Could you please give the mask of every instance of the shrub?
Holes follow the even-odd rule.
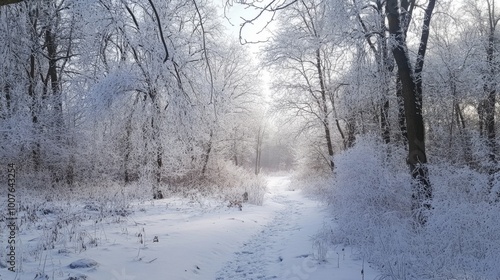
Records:
[[[335,157],[336,169],[330,184],[328,200],[332,206],[332,213],[337,219],[338,225],[334,231],[335,241],[358,247],[363,256],[381,271],[380,279],[500,279],[500,268],[497,262],[500,255],[500,212],[497,205],[486,193],[487,175],[463,166],[454,166],[450,164],[429,165],[430,177],[433,190],[432,210],[425,227],[416,226],[411,213],[411,179],[404,160],[404,151],[397,147],[383,144],[373,138],[364,136],[359,138],[355,146]]]

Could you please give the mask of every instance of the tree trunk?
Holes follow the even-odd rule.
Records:
[[[124,182],[129,184],[132,180],[132,176],[130,168],[130,160],[131,154],[133,147],[132,142],[132,138],[131,140],[133,130],[132,123],[135,107],[137,104],[139,100],[139,93],[136,94],[133,106],[135,106],[131,108],[131,111],[127,119],[125,127],[125,134],[126,132],[125,139],[125,143],[124,168]]]
[[[154,138],[153,140],[155,144],[156,152],[156,167],[155,176],[157,187],[158,188],[161,182],[161,171],[163,164],[162,160],[163,152],[162,146],[161,143],[160,130],[160,126],[159,122],[161,111],[158,104],[155,104],[156,109],[156,113],[153,119],[157,118],[156,119],[156,121],[153,127],[153,134]]]
[[[478,123],[479,135],[482,137],[484,137],[484,131],[485,115],[485,110],[487,102],[484,100],[479,100],[478,107],[477,106],[478,118]]]
[[[61,87],[57,69],[57,45],[55,35],[52,31],[50,26],[45,32],[45,43],[47,47],[48,67],[47,75],[50,79],[50,84],[52,96],[52,100],[54,101],[53,107],[55,112],[54,117],[55,118],[52,122],[53,129],[57,140],[61,140],[62,135],[63,121],[62,103],[61,92],[60,87]]]
[[[464,117],[461,109],[458,103],[457,101],[455,104],[455,111],[457,122],[458,129],[462,131],[465,130],[466,126]]]
[[[151,98],[152,105],[154,109],[152,113],[151,119],[152,139],[153,146],[154,152],[154,168],[155,166],[153,185],[153,199],[162,199],[163,195],[160,189],[161,179],[162,178],[161,174],[163,162],[162,161],[163,153],[163,149],[161,143],[161,130],[160,132],[161,124],[160,126],[161,112],[160,106],[158,103],[157,97],[157,93],[156,89],[151,89],[149,95]]]
[[[417,212],[417,222],[423,226],[426,222],[426,216],[420,212],[423,209],[431,209],[432,190],[426,166],[427,160],[425,146],[425,132],[422,111],[422,85],[421,76],[427,43],[430,21],[433,8],[436,0],[430,0],[426,11],[426,15],[423,25],[423,30],[419,50],[419,55],[414,73],[410,64],[406,42],[401,23],[398,0],[386,0],[386,9],[389,26],[389,32],[395,38],[396,43],[393,49],[393,54],[398,66],[398,71],[402,86],[401,91],[404,103],[405,115],[405,119],[407,128],[408,150],[408,162],[411,174],[414,179],[413,193],[412,198],[412,209]]]
[[[396,85],[397,87],[396,92],[398,107],[398,121],[401,134],[401,139],[403,143],[403,144],[406,148],[408,145],[408,137],[406,123],[405,117],[404,100],[403,96],[402,91],[401,79],[398,72],[397,77]]]
[[[340,135],[343,142],[344,150],[348,149],[347,148],[347,140],[343,131],[341,127],[340,122],[338,118],[337,119],[336,117],[335,122],[337,129],[338,130]]]
[[[382,137],[385,143],[388,144],[390,143],[390,128],[388,119],[390,104],[388,99],[384,97],[384,101],[381,103],[383,103],[380,109],[381,121],[381,123]]]
[[[131,180],[131,176],[129,168],[130,156],[132,148],[131,142],[132,126],[132,114],[128,119],[127,121],[125,131],[126,129],[126,137],[125,142],[126,142],[125,146],[124,165],[124,182],[128,184]]]
[[[324,129],[326,142],[328,151],[329,159],[329,165],[332,172],[334,168],[333,156],[334,154],[333,148],[330,131],[330,124],[328,116],[328,110],[326,97],[327,95],[324,80],[321,62],[321,56],[320,51],[318,48],[316,51],[316,64],[320,86],[322,106],[323,120],[322,119]]]
[[[238,153],[238,145],[237,138],[237,134],[235,131],[233,142],[232,148],[233,152],[233,161],[235,165],[235,166],[239,166]]]
[[[204,161],[201,174],[203,175],[201,176],[205,175],[209,160],[211,151],[212,150],[212,146],[213,130],[210,130],[209,140],[206,153],[205,154]]]
[[[261,127],[259,126],[257,137],[256,149],[255,168],[255,175],[257,175],[260,173],[261,165],[261,160],[262,146],[264,134],[265,130]]]
[[[488,173],[489,175],[488,192],[491,193],[495,179],[495,174],[497,170],[497,161],[496,157],[497,149],[496,141],[495,120],[496,89],[496,84],[495,79],[496,69],[494,60],[495,52],[494,40],[495,40],[495,25],[491,23],[488,41],[487,56],[487,61],[489,70],[489,74],[485,82],[484,89],[487,95],[487,99],[485,101],[484,111],[485,115],[485,121],[487,141],[490,150],[489,153],[489,162]]]
[[[393,65],[392,61],[389,61],[389,52],[387,44],[388,37],[387,39],[385,35],[384,37],[380,39],[379,48],[380,55],[379,68],[379,72],[382,79],[382,95],[380,115],[381,115],[381,123],[382,137],[385,143],[388,144],[391,142],[391,135],[389,119],[389,113],[390,105],[388,97],[389,95],[389,76],[393,69]],[[386,35],[387,28],[384,15],[383,17],[383,6],[382,1],[377,1],[377,8],[380,18],[381,33]]]
[[[32,46],[30,51],[28,73],[28,78],[29,82],[28,89],[28,94],[30,101],[30,107],[31,119],[33,127],[33,133],[34,137],[32,145],[32,158],[35,172],[39,170],[41,163],[41,150],[39,137],[38,137],[41,133],[40,128],[38,122],[38,116],[40,108],[39,103],[35,89],[37,84],[36,75],[37,77],[36,68],[37,70],[36,61],[36,48],[37,48],[35,44],[38,40],[37,36],[36,31],[38,27],[38,22],[36,12],[30,11],[29,16],[29,20],[30,22]]]
[[[0,6],[2,6],[12,4],[23,2],[25,0],[0,0]]]
[[[11,111],[11,98],[12,100],[11,93],[11,87],[9,82],[6,82],[5,87],[4,85],[4,90],[6,102],[6,105],[4,117],[7,118]]]
[[[356,139],[355,137],[356,129],[356,122],[354,117],[352,116],[347,118],[346,125],[347,135],[346,148],[350,148],[353,147]]]

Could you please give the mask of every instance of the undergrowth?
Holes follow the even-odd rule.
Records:
[[[487,176],[466,166],[457,166],[445,163],[429,165],[430,178],[433,189],[432,209],[425,226],[416,225],[411,209],[411,179],[405,161],[405,151],[401,148],[381,143],[374,138],[361,137],[354,147],[338,155],[334,159],[336,166],[333,176],[317,179],[304,179],[300,185],[307,192],[322,198],[331,205],[331,212],[337,223],[332,234],[327,237],[337,244],[357,247],[366,259],[381,272],[379,279],[500,279],[500,267],[497,260],[500,253],[500,204],[493,202],[487,193]]]
[[[21,251],[23,261],[43,263],[50,250],[60,254],[79,254],[89,249],[101,246],[104,242],[108,242],[105,229],[108,223],[122,223],[130,220],[130,215],[136,211],[146,211],[144,206],[155,203],[151,195],[151,185],[143,182],[133,182],[128,184],[118,183],[112,180],[95,182],[77,183],[70,186],[63,184],[50,184],[50,180],[38,174],[18,174],[16,197],[17,207],[17,222],[18,230],[16,234],[36,237],[23,244],[17,244]],[[230,163],[220,163],[216,169],[209,170],[203,178],[198,177],[184,178],[174,183],[170,182],[163,183],[160,187],[166,198],[174,198],[181,203],[187,203],[185,207],[200,207],[204,210],[209,208],[225,207],[229,201],[262,205],[266,189],[266,183],[264,179]],[[0,231],[0,239],[2,243],[0,247],[0,266],[6,266],[7,231],[3,227]],[[6,213],[1,213],[0,222],[6,223]]]

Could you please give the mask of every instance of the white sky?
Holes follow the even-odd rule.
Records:
[[[225,11],[228,19],[224,19],[224,24],[227,29],[228,35],[238,40],[241,25],[245,21],[241,18],[252,19],[259,13],[256,9],[247,8],[243,5],[235,3]],[[242,41],[253,42],[266,41],[271,35],[269,29],[273,28],[276,22],[271,22],[266,29],[262,30],[270,19],[270,15],[265,13],[252,24],[246,24],[241,34],[243,39]],[[271,96],[270,87],[271,83],[270,74],[267,70],[261,70],[262,88],[266,100],[269,101]],[[251,53],[253,59],[257,65],[260,65],[259,57],[260,53],[260,49],[264,43],[247,43],[241,47],[248,48]]]
[[[240,4],[234,3],[230,8],[226,10],[226,15],[230,21],[225,20],[225,24],[228,29],[229,33],[236,38],[238,38],[241,24],[245,21],[241,18],[250,19],[255,17],[258,13],[258,11],[254,9],[246,7]],[[243,40],[250,42],[265,41],[270,35],[269,30],[264,30],[260,32],[265,26],[270,19],[270,15],[268,13],[264,13],[264,14],[251,24],[246,24],[242,32],[242,36]],[[272,28],[274,23],[271,23],[267,28]]]

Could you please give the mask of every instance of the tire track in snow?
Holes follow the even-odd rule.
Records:
[[[287,242],[287,237],[291,231],[300,230],[297,220],[302,214],[300,210],[301,202],[290,199],[284,195],[276,195],[271,198],[273,202],[284,205],[283,209],[275,212],[275,216],[272,221],[265,226],[261,232],[255,235],[241,247],[239,251],[234,253],[234,259],[226,263],[224,267],[217,274],[216,280],[259,280],[280,279],[279,275],[270,274],[266,268],[271,264],[279,263],[284,259],[280,254],[281,249],[289,245]]]

